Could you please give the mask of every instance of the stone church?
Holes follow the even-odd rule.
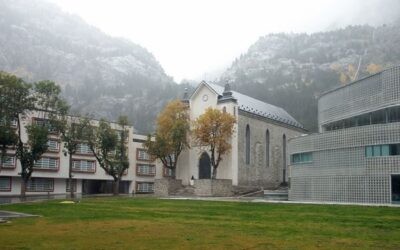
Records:
[[[192,121],[204,113],[209,106],[229,113],[236,117],[235,130],[231,140],[232,148],[229,154],[223,156],[223,159],[218,168],[217,179],[226,179],[231,180],[233,186],[248,187],[276,188],[281,184],[287,182],[287,140],[306,132],[302,125],[283,109],[231,90],[228,84],[224,87],[202,81],[190,97],[186,96],[183,101],[190,105],[190,117]],[[182,184],[189,185],[191,179],[210,179],[212,170],[209,152],[204,151],[197,147],[192,147],[182,153],[178,161],[176,173],[176,178],[182,180]]]

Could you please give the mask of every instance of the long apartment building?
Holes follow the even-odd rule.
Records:
[[[299,201],[319,201],[342,202],[371,203],[400,203],[400,65],[329,91],[321,95],[318,102],[319,133],[295,138],[289,141],[288,146],[290,157],[290,182],[289,199]]]
[[[27,186],[26,195],[65,194],[72,188],[79,194],[87,194],[112,193],[112,177],[106,174],[104,170],[98,164],[88,145],[83,142],[79,144],[77,152],[72,157],[73,162],[72,166],[73,182],[69,184],[69,155],[64,153],[64,143],[61,141],[60,136],[56,131],[50,129],[48,139],[48,151],[42,155],[41,159],[36,162],[32,176]],[[154,189],[154,182],[155,178],[161,178],[164,174],[162,164],[152,160],[143,147],[143,142],[148,138],[144,135],[134,134],[134,127],[129,127],[129,134],[127,144],[129,163],[129,168],[123,176],[120,185],[120,193],[153,193]],[[7,156],[3,160],[0,171],[0,196],[16,196],[20,194],[21,188],[21,178],[19,174],[21,171],[21,166],[19,161],[15,155],[15,149],[11,148],[7,150]],[[23,141],[27,142],[27,135],[25,130],[25,126],[32,123],[40,124],[44,126],[49,121],[40,117],[44,116],[38,112],[33,112],[22,120],[22,133]],[[112,128],[119,130],[118,124],[111,123]],[[93,120],[92,124],[97,125],[98,121]]]

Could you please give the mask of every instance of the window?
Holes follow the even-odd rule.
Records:
[[[154,191],[154,183],[152,182],[137,182],[137,187],[136,192],[139,193],[153,193]]]
[[[14,128],[18,127],[17,126],[17,119],[15,118],[11,118],[9,121],[9,126],[10,126]],[[0,119],[0,125],[4,125],[2,126],[6,125],[7,121],[5,117],[2,117],[2,119]]]
[[[2,162],[1,167],[4,168],[15,168],[16,164],[16,160],[15,156],[14,156],[7,155],[2,158]]]
[[[137,174],[139,175],[143,175],[154,176],[156,173],[156,167],[154,165],[144,164],[138,164],[137,167]]]
[[[46,119],[34,118],[34,120],[33,120],[35,124],[40,126],[47,127],[50,134],[51,133],[58,133],[57,129],[51,125],[49,120]]]
[[[270,158],[269,160],[270,154],[270,136],[268,128],[266,131],[266,153],[265,151],[266,155],[266,166],[268,167],[270,163]]]
[[[166,177],[172,177],[173,175],[173,170],[169,168],[164,167],[163,170],[163,175]]]
[[[77,172],[86,172],[93,173],[95,172],[95,168],[96,166],[95,161],[89,160],[73,160],[72,167],[72,171]]]
[[[72,179],[72,184],[73,192],[76,192],[77,188],[77,183],[76,179]],[[70,192],[71,190],[70,191],[71,186],[69,180],[70,179],[66,179],[66,192]]]
[[[373,146],[373,155],[376,156],[381,156],[381,146],[379,145],[375,145],[377,146]]]
[[[60,147],[59,146],[59,142],[55,140],[48,140],[47,144],[48,148],[48,151],[58,152]]]
[[[287,164],[286,159],[287,155],[286,148],[286,136],[287,135],[283,134],[282,139],[282,147],[283,163],[283,167],[282,165],[283,171],[283,175],[282,173],[283,179],[283,183],[286,183],[286,166]]]
[[[43,178],[32,178],[28,181],[27,185],[26,190],[30,192],[53,192],[54,190],[54,181],[53,179]]]
[[[324,130],[327,131],[353,127],[358,126],[362,126],[374,124],[383,124],[387,123],[400,122],[400,106],[394,106],[396,107],[391,107],[368,113],[367,113],[350,118],[338,121],[323,125]]]
[[[380,110],[378,111],[372,112],[371,115],[371,124],[381,124],[386,122],[386,113],[385,111],[387,110]]]
[[[2,176],[1,178],[0,176],[0,192],[7,192],[11,191],[11,177],[6,177]]]
[[[142,149],[137,149],[137,160],[148,161],[150,161],[150,155],[148,154],[146,150]]]
[[[41,158],[35,162],[34,167],[35,169],[52,170],[58,170],[58,160],[57,158],[43,157]]]
[[[249,125],[246,126],[245,137],[245,160],[246,164],[250,164],[250,130]]]
[[[400,120],[400,106],[396,106],[398,107],[393,107],[388,109],[388,118],[389,122],[399,122]]]
[[[381,148],[381,155],[384,156],[389,156],[390,154],[390,149],[389,145],[382,145]]]
[[[92,154],[92,152],[88,144],[84,143],[79,143],[78,145],[77,143],[76,154]]]
[[[303,153],[297,153],[292,155],[291,158],[292,164],[311,163],[313,159],[312,158],[312,152],[305,152]]]
[[[400,144],[388,144],[384,145],[376,145],[366,146],[365,149],[365,155],[366,157],[370,157],[389,156],[400,155]]]

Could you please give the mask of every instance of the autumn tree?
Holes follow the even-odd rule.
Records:
[[[382,65],[378,64],[376,64],[372,63],[368,65],[366,70],[368,70],[366,71],[370,74],[374,74],[379,72],[383,70],[383,69]]]
[[[159,115],[157,119],[156,131],[154,135],[149,135],[147,140],[144,145],[150,155],[158,159],[162,162],[164,167],[171,170],[171,177],[175,179],[176,173],[176,168],[179,156],[183,150],[189,147],[188,140],[188,135],[190,128],[188,110],[188,106],[179,100],[174,100],[167,104],[163,110]]]
[[[216,179],[217,175],[217,169],[220,163],[223,159],[222,156],[228,153],[231,149],[231,138],[234,131],[234,125],[236,121],[235,117],[225,112],[221,112],[219,109],[207,108],[205,113],[200,116],[194,121],[193,138],[198,146],[205,148],[211,153],[211,162],[213,169],[212,175],[212,179]]]
[[[0,109],[1,119],[5,121],[5,130],[1,132],[0,145],[4,148],[8,146],[15,146],[16,150],[16,156],[19,160],[21,164],[21,170],[20,174],[22,179],[21,186],[21,196],[25,198],[26,186],[34,169],[34,165],[47,150],[47,145],[49,129],[54,121],[59,117],[60,113],[67,113],[68,107],[65,102],[60,97],[61,89],[54,82],[48,81],[43,81],[32,84],[27,83],[15,76],[5,73],[0,73],[0,99],[2,104]],[[22,122],[28,114],[36,111],[49,121],[45,126],[34,123],[25,126],[27,137],[27,141],[22,133]],[[11,121],[16,121],[16,130],[13,137],[10,133],[10,127]]]
[[[113,177],[113,195],[119,195],[119,187],[122,176],[129,167],[129,163],[126,142],[129,136],[128,122],[127,117],[123,116],[118,119],[119,130],[116,130],[111,127],[110,123],[104,120],[100,120],[98,126],[92,126],[89,130],[85,137],[89,145],[89,146],[100,166],[107,174]]]

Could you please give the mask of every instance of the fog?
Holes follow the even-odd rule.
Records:
[[[179,0],[153,0],[139,1],[117,0],[47,0],[57,4],[65,11],[73,14],[77,14],[90,24],[113,36],[125,37],[143,46],[155,55],[167,73],[173,77],[178,82],[185,78],[197,80],[214,78],[217,73],[225,68],[261,36],[271,33],[280,32],[314,32],[330,30],[352,25],[361,24],[380,25],[391,22],[398,18],[400,11],[400,1],[396,0],[314,0],[292,1],[286,0],[274,1],[252,0],[220,0],[216,1],[208,0],[197,1]]]

